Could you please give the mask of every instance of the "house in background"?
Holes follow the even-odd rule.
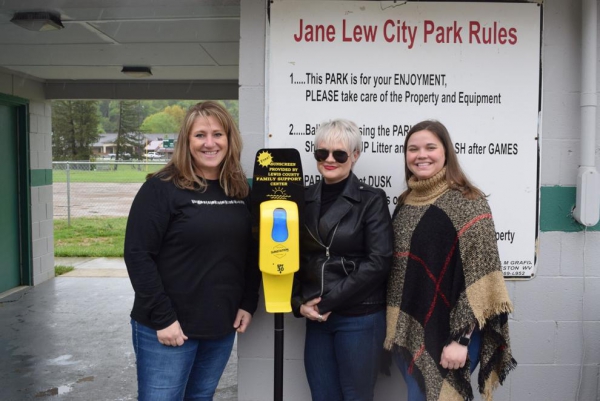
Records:
[[[149,134],[144,134],[144,136],[148,142],[144,148],[146,154],[153,152],[161,157],[161,158],[169,160],[172,156],[174,148],[175,138],[177,137],[177,133],[147,133]]]
[[[171,159],[173,151],[174,138],[178,134],[171,133],[167,134],[161,133],[146,133],[144,134],[139,134],[139,147],[126,147],[125,152],[131,155],[142,155],[152,152],[161,155],[161,158]],[[92,145],[92,153],[100,157],[107,157],[116,153],[116,145],[117,133],[105,133],[99,135],[98,141]]]

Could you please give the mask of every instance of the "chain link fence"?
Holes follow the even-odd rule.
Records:
[[[133,199],[144,181],[147,174],[157,171],[164,166],[167,162],[131,162],[121,161],[117,162],[101,161],[97,162],[81,161],[67,161],[63,162],[53,162],[53,191],[54,219],[68,219],[80,217],[116,217],[127,216]]]

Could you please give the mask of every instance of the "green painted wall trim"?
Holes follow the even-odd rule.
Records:
[[[19,130],[18,134],[19,148],[19,168],[20,182],[19,186],[20,190],[21,218],[21,246],[23,258],[21,271],[23,285],[33,285],[32,242],[31,205],[31,177],[28,173],[30,164],[29,141],[29,109],[28,100],[24,105],[22,102],[18,108]],[[26,99],[16,98],[14,102],[19,102]]]
[[[0,104],[15,107],[17,113],[18,125],[18,130],[17,134],[18,142],[18,154],[19,188],[20,220],[21,238],[20,242],[21,252],[21,285],[33,285],[33,279],[32,247],[31,206],[31,175],[29,153],[29,100],[19,97],[0,93]]]
[[[23,98],[6,94],[0,93],[0,103],[14,105],[28,105],[29,101],[28,99]]]
[[[33,187],[49,185],[52,185],[52,169],[38,169],[34,170],[30,170],[30,178],[31,186]]]
[[[584,226],[577,222],[572,216],[572,210],[575,204],[576,194],[576,187],[544,186],[541,189],[540,214],[540,230],[543,232],[552,231],[573,232],[584,231]],[[586,228],[589,231],[600,231],[600,222],[594,226]]]

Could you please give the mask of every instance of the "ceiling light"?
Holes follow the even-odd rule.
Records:
[[[133,66],[124,66],[121,72],[131,77],[138,78],[142,78],[152,76],[151,68],[147,67]]]
[[[11,22],[23,28],[33,31],[46,31],[63,29],[64,27],[58,14],[50,12],[18,12],[14,14]]]

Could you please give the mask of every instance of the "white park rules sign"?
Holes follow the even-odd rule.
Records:
[[[396,206],[398,196],[404,189],[404,139],[411,126],[425,119],[439,120],[448,128],[463,168],[471,180],[489,196],[505,277],[529,278],[535,274],[535,247],[537,230],[538,118],[540,75],[540,6],[528,3],[498,3],[318,1],[274,1],[271,5],[268,47],[268,148],[297,148],[302,156],[305,186],[315,183],[320,177],[313,157],[315,132],[321,122],[337,118],[347,118],[357,123],[362,133],[362,154],[353,171],[365,183],[385,190],[391,210]]]

